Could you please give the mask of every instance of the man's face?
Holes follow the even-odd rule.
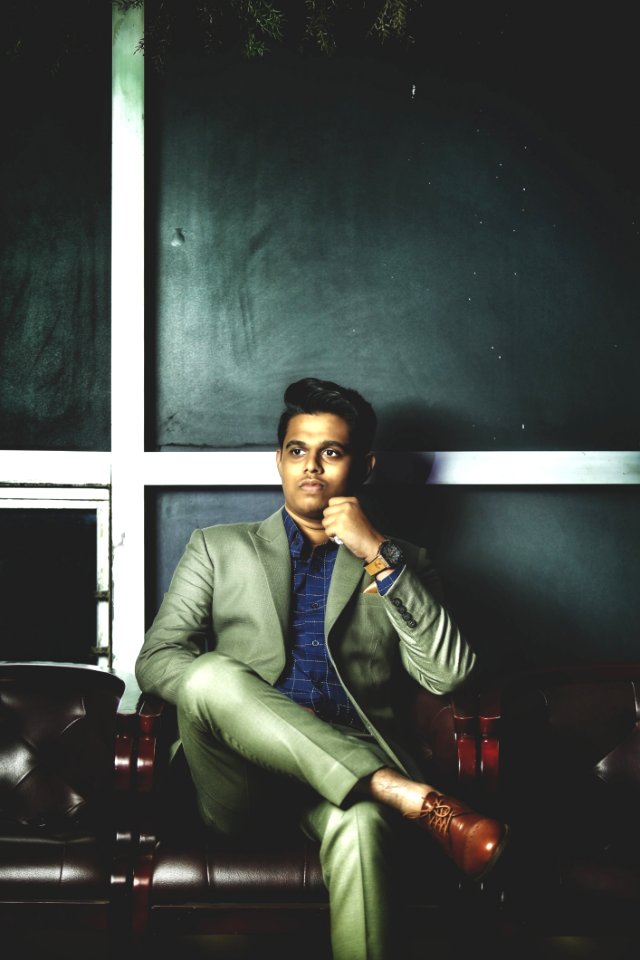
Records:
[[[320,520],[330,497],[350,495],[350,475],[354,465],[353,454],[350,448],[350,432],[348,424],[341,417],[327,413],[299,414],[290,419],[282,448],[276,455],[277,465],[282,481],[286,507],[292,513],[303,519]]]

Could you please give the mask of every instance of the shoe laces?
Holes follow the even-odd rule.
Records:
[[[453,816],[453,808],[440,797],[439,797],[429,809],[423,809],[420,816],[425,819],[429,827],[435,832],[445,836],[449,831],[450,824]]]

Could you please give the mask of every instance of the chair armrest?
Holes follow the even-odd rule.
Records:
[[[477,742],[478,721],[477,710],[477,691],[470,686],[463,686],[448,695],[437,695],[420,688],[415,699],[413,711],[413,727],[417,734],[420,748],[425,756],[434,776],[441,777],[451,791],[461,786],[471,791],[476,786],[478,749]]]
[[[125,792],[131,789],[133,785],[134,765],[134,750],[137,737],[137,704],[140,694],[140,689],[135,678],[134,674],[111,668],[107,672],[119,678],[125,685],[123,693],[119,703],[116,719],[115,768],[116,782],[116,791]]]
[[[510,688],[520,688],[524,691],[533,689],[540,676],[550,676],[556,673],[556,668],[540,666],[522,669],[506,674],[499,675],[488,680],[480,689],[478,695],[478,779],[483,792],[488,795],[496,794],[499,787],[503,721],[503,693]]]
[[[154,694],[142,693],[139,700],[137,712],[139,720],[140,731],[145,734],[157,734],[163,716],[168,706],[167,702]]]
[[[163,720],[169,705],[159,697],[151,694],[142,694],[139,701],[137,714],[138,730],[137,756],[136,761],[137,789],[139,793],[147,794],[152,792],[158,775],[158,743],[161,737]]]
[[[472,786],[476,783],[478,772],[478,752],[477,735],[478,731],[477,694],[473,691],[464,689],[454,692],[451,697],[451,702],[456,742],[459,780],[463,785]]]
[[[134,748],[137,729],[135,713],[124,713],[118,712],[116,719],[116,730],[114,760],[115,774],[115,786],[117,791],[121,793],[129,791],[133,784],[134,760]]]
[[[149,918],[150,895],[157,838],[157,788],[166,759],[163,748],[166,737],[166,716],[171,712],[169,704],[159,697],[151,694],[142,694],[139,699],[136,718],[137,724],[136,786],[138,804],[138,849],[133,872],[131,930],[136,934],[143,934],[147,929]]]
[[[480,692],[478,699],[478,748],[479,752],[478,769],[478,775],[484,791],[495,793],[498,787],[500,754],[501,708],[501,692],[498,686],[492,686]]]

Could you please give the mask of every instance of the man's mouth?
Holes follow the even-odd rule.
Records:
[[[320,481],[312,480],[304,481],[299,485],[301,489],[306,490],[310,492],[314,492],[320,490],[324,488],[324,483]]]

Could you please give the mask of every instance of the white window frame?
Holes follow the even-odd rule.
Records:
[[[131,9],[125,13],[114,7],[112,18],[112,147],[111,346],[112,444],[110,453],[39,451],[3,451],[0,475],[0,508],[25,503],[52,508],[91,503],[98,513],[99,591],[105,591],[110,603],[99,603],[98,645],[109,649],[102,657],[108,667],[132,672],[145,628],[145,592],[144,517],[145,489],[154,487],[279,486],[273,452],[146,452],[144,446],[144,60],[141,52],[134,52],[144,29],[143,8]],[[384,456],[396,479],[415,476],[417,468],[429,484],[511,486],[606,484],[640,484],[640,451],[483,451],[419,452]]]

